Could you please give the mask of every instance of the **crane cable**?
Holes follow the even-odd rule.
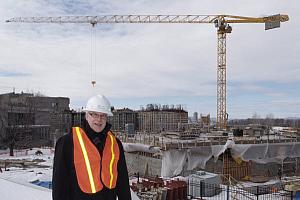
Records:
[[[91,83],[94,88],[96,84],[96,54],[96,24],[92,24],[91,29]]]

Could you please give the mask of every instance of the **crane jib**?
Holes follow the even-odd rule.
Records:
[[[226,111],[226,35],[232,31],[230,23],[265,23],[265,30],[267,30],[280,27],[280,22],[285,22],[289,20],[289,15],[276,14],[278,15],[274,15],[263,17],[251,17],[228,15],[113,15],[91,16],[71,16],[49,17],[23,17],[13,18],[6,21],[7,22],[34,23],[88,23],[94,26],[98,23],[193,23],[197,24],[204,23],[213,23],[217,29],[218,43],[217,48],[218,46],[217,81],[217,121],[216,125],[219,131],[227,128],[228,113]],[[92,84],[97,83],[92,80]]]

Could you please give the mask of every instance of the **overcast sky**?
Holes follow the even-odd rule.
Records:
[[[0,92],[4,93],[13,91],[20,92],[40,92],[48,96],[62,96],[71,98],[71,108],[81,108],[90,96],[97,93],[104,93],[116,108],[128,107],[136,110],[149,103],[166,104],[183,104],[190,114],[195,111],[216,117],[217,35],[213,24],[116,24],[96,26],[96,63],[96,72],[91,75],[91,24],[42,24],[4,23],[8,19],[14,17],[82,15],[104,15],[117,14],[121,15],[140,14],[172,14],[193,15],[225,14],[258,17],[281,13],[289,15],[290,21],[281,24],[281,28],[267,31],[264,30],[264,24],[232,24],[233,32],[227,36],[227,111],[230,118],[248,118],[256,113],[262,117],[270,113],[277,117],[300,117],[300,21],[300,0],[245,0],[241,1],[231,0],[147,0],[1,0],[0,5]],[[92,88],[91,81],[93,75],[97,82],[96,87]]]

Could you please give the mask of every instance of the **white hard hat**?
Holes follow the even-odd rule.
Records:
[[[88,111],[99,112],[107,114],[109,116],[113,116],[112,112],[111,111],[111,107],[110,103],[107,98],[103,95],[99,95],[101,94],[94,96],[88,99],[86,106],[83,110],[84,111]]]

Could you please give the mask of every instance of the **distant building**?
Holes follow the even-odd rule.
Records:
[[[132,110],[127,108],[119,109],[114,109],[112,106],[112,110],[113,116],[108,116],[108,121],[112,126],[111,130],[118,132],[125,132],[126,130],[126,125],[130,125],[129,126],[132,133],[132,126],[134,131],[138,126],[137,117],[137,113]],[[76,126],[82,126],[84,122],[85,118],[85,112],[81,110],[72,110],[70,111],[71,115],[71,124],[70,128]]]
[[[172,106],[164,105],[162,107],[154,104],[149,104],[146,109],[142,109],[138,111],[137,110],[138,115],[139,131],[153,132],[170,131],[178,131],[181,124],[185,124],[188,123],[188,112],[184,110],[181,106],[176,107]]]
[[[255,137],[266,135],[268,130],[267,126],[256,124],[250,124],[246,126],[245,126],[243,130],[243,134],[246,135],[253,136],[257,136]]]
[[[126,124],[129,124],[130,130],[132,130],[132,125],[133,127],[133,129],[136,130],[138,129],[138,120],[137,116],[138,114],[134,111],[128,108],[124,108],[122,109],[114,109],[112,110],[113,116],[109,117],[108,121],[112,126],[112,130],[118,132],[125,132],[126,128]]]
[[[71,110],[71,127],[69,128],[80,126],[78,127],[82,127],[83,124],[85,119],[85,112],[84,112],[81,110]],[[71,130],[70,131],[71,133]]]
[[[199,122],[198,119],[198,114],[199,113],[195,112],[194,111],[192,119],[192,123],[198,123]]]
[[[125,133],[129,135],[131,135],[135,134],[135,132],[134,127],[135,127],[133,123],[129,123],[125,124]]]
[[[0,134],[3,136],[14,136],[17,141],[16,146],[23,147],[29,147],[47,145],[51,145],[54,139],[59,137],[68,131],[71,123],[71,119],[69,105],[70,101],[69,98],[59,97],[52,97],[36,96],[30,93],[13,93],[0,94]]]
[[[153,104],[149,104],[146,109],[142,109],[137,111],[127,108],[117,109],[112,108],[113,116],[108,116],[108,121],[112,126],[111,130],[115,132],[119,132],[129,134],[131,135],[138,131],[141,132],[151,132],[172,131],[176,131],[180,130],[184,125],[188,123],[188,112],[184,110],[182,106],[177,106],[177,107],[165,105],[161,107]],[[85,118],[85,112],[79,111],[71,110],[71,126],[81,126]]]
[[[206,130],[208,133],[210,129],[211,121],[210,114],[206,115],[202,115],[201,113],[200,118],[200,126],[205,130]]]

